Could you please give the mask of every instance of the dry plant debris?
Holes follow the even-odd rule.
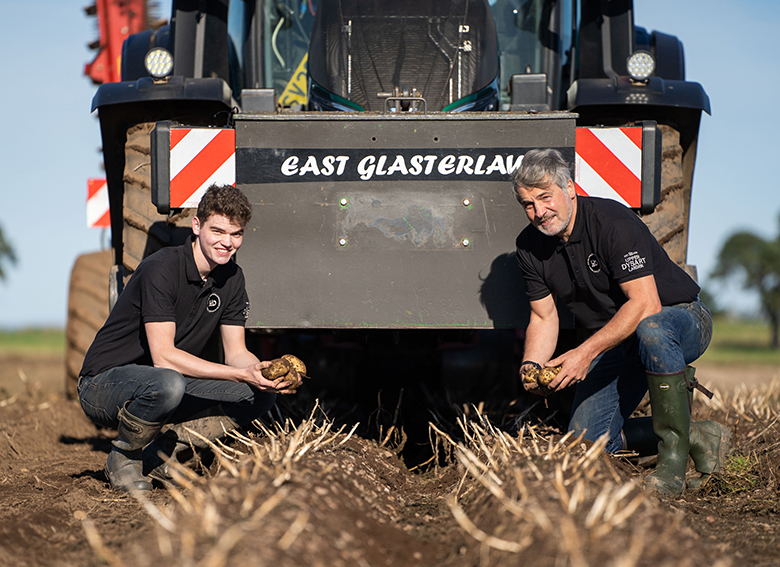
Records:
[[[418,475],[405,470],[392,450],[354,435],[357,425],[337,428],[314,409],[309,419],[297,424],[287,420],[272,427],[259,424],[262,434],[256,438],[233,433],[229,442],[212,445],[218,461],[209,477],[199,477],[184,467],[176,468],[183,490],[171,488],[172,504],[161,508],[139,496],[139,500],[157,524],[156,546],[138,542],[121,555],[105,555],[93,526],[85,523],[93,548],[113,567],[124,565],[221,567],[230,564],[314,565],[511,566],[675,566],[729,566],[706,548],[685,524],[683,515],[670,510],[656,497],[646,493],[621,461],[604,455],[604,438],[595,443],[526,424],[516,436],[494,426],[477,407],[458,420],[459,438],[431,425],[432,442],[438,452],[426,474]]]
[[[536,424],[524,405],[499,412],[493,402],[461,408],[459,421],[446,411],[433,412],[427,454],[411,473],[398,454],[421,444],[420,431],[410,436],[400,403],[382,404],[379,413],[353,420],[330,421],[303,396],[284,397],[294,403],[293,421],[280,414],[257,432],[215,444],[215,461],[198,476],[182,468],[183,489],[157,490],[138,500],[111,491],[101,470],[114,432],[98,430],[86,420],[78,404],[22,388],[17,396],[7,395],[0,409],[0,565],[12,567],[131,566],[264,565],[462,567],[490,566],[647,565],[775,566],[780,538],[780,385],[769,376],[756,387],[717,392],[711,402],[697,395],[693,419],[717,419],[733,429],[733,447],[725,470],[703,490],[670,500],[643,493],[639,487],[646,465],[606,457],[591,444],[562,435],[559,429]],[[329,414],[338,415],[337,406],[327,405]]]

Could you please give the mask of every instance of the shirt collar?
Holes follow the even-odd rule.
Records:
[[[567,242],[559,239],[557,250],[560,250],[567,245],[581,242],[584,233],[585,221],[584,221],[586,201],[578,196],[577,199],[577,209],[575,217],[575,223],[571,234]]]
[[[186,272],[188,281],[193,282],[197,282],[204,283],[196,264],[193,251],[194,235],[189,235],[184,245]],[[212,278],[210,275],[206,281]]]

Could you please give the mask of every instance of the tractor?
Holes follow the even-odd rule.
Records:
[[[121,80],[100,85],[91,104],[99,116],[110,206],[112,259],[101,274],[102,314],[90,317],[95,302],[72,305],[70,317],[91,323],[93,334],[140,261],[162,247],[183,243],[200,196],[211,183],[234,183],[246,193],[256,210],[237,258],[246,275],[251,307],[247,323],[257,355],[266,360],[287,350],[306,360],[312,375],[337,390],[351,391],[379,381],[432,380],[440,387],[472,386],[480,396],[491,381],[503,385],[506,396],[516,394],[516,370],[530,311],[514,256],[514,239],[527,222],[511,191],[509,176],[529,148],[556,147],[571,162],[578,193],[615,198],[636,210],[673,260],[694,272],[686,263],[690,201],[700,117],[711,108],[700,84],[686,81],[683,44],[675,37],[636,26],[630,0],[174,0],[169,22],[126,37],[121,53]],[[72,395],[87,342],[68,337],[68,390]],[[561,324],[574,341],[579,330],[562,309]]]

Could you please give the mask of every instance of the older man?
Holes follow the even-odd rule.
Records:
[[[695,381],[687,365],[703,354],[711,339],[712,323],[708,308],[698,299],[699,286],[671,260],[636,214],[614,200],[577,196],[568,165],[557,150],[530,150],[513,176],[514,191],[531,224],[517,237],[517,256],[524,275],[531,308],[521,377],[535,365],[562,367],[550,388],[556,390],[577,385],[568,429],[593,441],[606,434],[609,453],[631,448],[647,453],[658,451],[658,467],[645,479],[648,486],[665,495],[682,494],[689,453],[702,476],[688,481],[688,487],[698,487],[720,468],[729,443],[729,429],[713,421],[690,422],[690,400]],[[568,307],[588,336],[580,345],[553,358],[559,327],[556,297]],[[628,419],[649,389],[652,419]],[[534,390],[536,385],[524,379],[525,388]]]

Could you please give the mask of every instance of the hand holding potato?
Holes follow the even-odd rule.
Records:
[[[561,366],[549,367],[542,367],[537,364],[529,367],[522,375],[523,386],[528,390],[541,395],[547,395],[553,391],[549,388],[550,383],[554,380],[561,369]]]
[[[280,358],[274,359],[268,367],[263,369],[262,373],[265,378],[269,380],[283,382],[290,382],[292,383],[288,386],[278,391],[283,394],[296,393],[298,388],[302,385],[302,378],[310,378],[306,374],[307,369],[304,363],[296,357],[287,353]]]

